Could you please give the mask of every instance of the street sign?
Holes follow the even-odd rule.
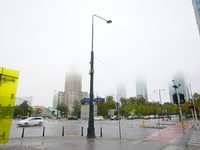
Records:
[[[164,113],[164,110],[162,110],[162,113]]]
[[[41,110],[40,108],[39,113],[42,113],[42,109]]]
[[[90,102],[90,98],[84,98],[84,102]]]
[[[105,102],[105,98],[96,98],[95,97],[94,102]],[[84,98],[84,102],[90,102],[90,98]]]
[[[94,102],[105,102],[105,98],[96,98],[95,97]]]

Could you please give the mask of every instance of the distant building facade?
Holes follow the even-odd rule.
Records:
[[[54,100],[56,101],[56,104],[53,100],[53,105],[55,104],[55,106],[53,107],[54,109],[57,105],[59,101],[59,104],[63,103],[67,105],[68,105],[69,114],[71,114],[73,110],[73,102],[76,100],[80,100],[84,98],[88,98],[88,93],[86,92],[82,92],[82,75],[80,73],[74,72],[67,72],[65,78],[65,85],[64,92],[62,91],[57,92],[57,96],[58,97],[54,96]],[[56,99],[57,97],[57,101]]]
[[[81,105],[81,118],[84,119],[89,119],[89,111],[90,105]],[[93,107],[94,111],[93,113],[95,117],[96,115],[97,117],[97,105],[94,105],[94,109]]]
[[[117,102],[121,103],[120,102],[120,99],[123,98],[127,99],[126,98],[126,85],[123,83],[119,84],[117,86],[117,93],[116,98]],[[119,107],[119,106],[118,105],[118,107]]]
[[[17,97],[15,98],[15,102],[14,106],[20,105],[21,104],[25,101],[27,101],[27,104],[31,106],[32,106],[33,100],[33,96],[29,97],[20,97],[22,98]]]
[[[195,14],[197,24],[199,32],[200,35],[200,0],[192,0],[192,2]]]
[[[53,98],[53,108],[55,109],[58,103],[58,92],[56,91],[54,91]]]
[[[141,77],[137,77],[136,80],[136,94],[137,98],[141,98],[141,97],[145,98],[146,101],[148,101],[147,87],[146,80],[145,78],[140,76]]]
[[[171,101],[173,104],[173,94],[176,93],[175,90],[175,88],[171,86],[175,85],[174,84],[178,86],[178,92],[184,94],[186,102],[187,101],[190,99],[189,90],[186,82],[182,72],[178,72],[172,76],[172,78],[174,81],[174,83],[170,83],[169,86],[170,103]],[[180,83],[180,87],[179,85]]]

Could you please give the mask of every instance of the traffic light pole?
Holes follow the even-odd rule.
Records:
[[[193,98],[191,87],[190,83],[189,85],[192,99],[192,103],[194,104],[194,111],[195,117],[195,121],[194,126],[195,124],[195,131],[197,128],[196,127],[197,123],[197,119],[196,110],[195,104]],[[192,107],[191,106],[191,108],[192,108]],[[194,118],[193,119],[194,121]]]
[[[184,123],[182,117],[182,113],[180,105],[180,99],[179,95],[178,88],[175,84],[173,87],[175,88],[177,95],[178,103],[178,107],[180,118],[178,119],[181,119],[183,132],[185,144],[186,147],[188,147],[188,144],[186,138],[185,132]]]

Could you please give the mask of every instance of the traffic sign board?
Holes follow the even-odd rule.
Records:
[[[42,113],[42,109],[41,110],[40,108],[39,113]]]

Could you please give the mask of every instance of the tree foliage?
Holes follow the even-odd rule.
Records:
[[[175,114],[175,105],[171,103],[164,103],[162,106],[160,103],[156,102],[149,102],[142,98],[131,97],[127,99],[123,98],[120,99],[122,106],[120,108],[120,114],[124,116],[128,116],[130,114],[134,113],[134,115],[156,115],[158,113],[160,115],[162,115],[162,111],[164,110],[164,114]],[[168,111],[166,112],[165,113],[165,108]]]
[[[57,105],[56,109],[57,109],[62,113],[63,111],[65,116],[68,112],[68,105],[67,105],[63,103],[62,103],[58,105]]]
[[[72,114],[78,116],[80,119],[81,109],[81,102],[79,100],[75,100],[73,103],[73,110]]]
[[[28,114],[28,109],[30,112],[29,113],[29,117],[33,112],[33,110],[31,106],[30,108],[27,101],[23,101],[23,103],[14,107],[14,113],[13,111],[14,117],[17,117],[18,115],[23,116],[27,116]]]

